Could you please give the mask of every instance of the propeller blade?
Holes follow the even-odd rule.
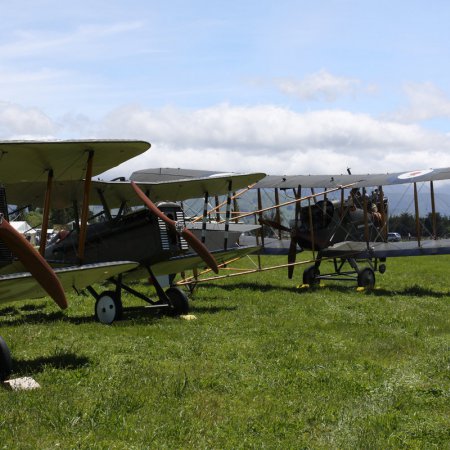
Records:
[[[194,250],[215,273],[218,273],[218,266],[216,261],[214,257],[203,243],[188,229],[184,228],[181,233],[182,236]]]
[[[151,212],[165,222],[170,227],[184,238],[193,249],[214,272],[218,274],[218,266],[214,257],[203,243],[189,230],[184,226],[180,229],[177,222],[171,219],[164,214],[145,194],[132,180],[131,185],[138,196],[148,208]]]
[[[288,264],[290,264],[295,263],[296,259],[296,255],[297,251],[296,247],[297,247],[296,237],[292,236],[291,238],[289,250],[288,255]],[[295,266],[291,265],[293,266],[288,266],[288,279],[292,279],[294,271]]]
[[[278,229],[282,231],[290,232],[291,230],[292,229],[288,228],[277,222],[272,220],[260,218],[259,221],[260,224],[269,226],[273,228]]]
[[[0,219],[0,239],[3,240],[10,250],[15,254],[25,267],[33,276],[54,301],[63,309],[67,308],[67,302],[64,291],[60,282],[53,270],[47,262],[24,237],[11,226],[7,220],[2,217]]]

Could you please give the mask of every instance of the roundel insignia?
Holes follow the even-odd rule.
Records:
[[[405,173],[398,175],[398,179],[405,179],[416,178],[430,173],[433,172],[433,169],[427,169],[423,170],[418,170]]]

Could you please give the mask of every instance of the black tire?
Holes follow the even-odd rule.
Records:
[[[98,298],[95,305],[95,319],[101,323],[106,324],[112,324],[115,320],[119,320],[122,316],[123,308],[122,303],[114,291],[104,291]]]
[[[373,289],[375,285],[375,275],[374,271],[370,268],[364,268],[358,275],[357,282],[358,280],[358,286],[361,287],[368,289]]]
[[[320,274],[320,272],[318,268],[314,265],[304,270],[303,275],[303,284],[307,284],[310,286],[314,286],[319,284],[319,279],[317,278]]]
[[[172,316],[176,316],[188,314],[189,310],[189,303],[188,298],[184,291],[178,288],[174,287],[170,287],[164,292],[168,297],[170,301],[170,310],[169,314]]]
[[[12,361],[10,351],[5,341],[0,336],[0,382],[4,382],[8,378],[12,371]]]

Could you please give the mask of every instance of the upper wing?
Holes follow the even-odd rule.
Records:
[[[257,183],[253,188],[271,188],[288,189],[301,187],[302,188],[325,188],[330,189],[355,183],[354,187],[367,187],[403,184],[409,183],[450,179],[450,168],[417,170],[408,172],[401,172],[382,174],[374,174],[348,175],[344,174],[338,175],[297,175],[287,176],[271,175],[266,177]]]
[[[164,201],[178,201],[187,199],[203,197],[207,191],[211,195],[221,195],[227,193],[231,183],[232,190],[237,190],[252,184],[264,177],[264,173],[253,173],[249,174],[223,174],[205,177],[179,180],[154,182],[137,182],[139,186],[153,202]],[[129,206],[137,206],[142,204],[131,187],[129,181],[113,181],[109,182],[93,181],[91,184],[90,205],[101,205],[103,198],[111,209],[120,206],[122,202],[126,202]],[[29,204],[41,206],[44,200],[46,188],[46,183],[42,182],[30,183],[13,183],[6,185],[8,201],[13,204],[24,205]],[[78,181],[55,181],[52,195],[52,208],[62,208],[72,206],[73,201],[81,201],[83,197],[83,184]]]
[[[112,140],[101,141],[96,139],[86,141],[53,141],[49,142],[35,141],[8,141],[0,142],[0,182],[6,185],[21,182],[29,182],[33,183],[46,182],[49,170],[53,170],[54,180],[64,181],[71,180],[82,180],[85,176],[88,153],[93,151],[93,174],[99,174],[129,159],[142,153],[150,148],[150,144],[144,141]]]
[[[168,168],[149,168],[133,172],[130,177],[130,179],[136,182],[155,182],[166,181],[183,180],[191,178],[202,178],[214,175],[227,175],[222,172],[201,170],[197,169]]]
[[[211,176],[178,180],[155,182],[137,182],[138,185],[153,202],[166,201],[178,201],[196,198],[201,198],[207,193],[210,195],[222,195],[227,194],[230,188],[234,191],[244,188],[256,182],[266,175],[263,173],[248,173],[244,174],[220,174]],[[130,206],[139,205],[142,203],[137,197],[128,182],[96,182],[93,188],[94,190],[92,199],[99,198],[98,192],[101,191],[107,202],[111,207],[120,205],[120,201],[126,201]]]
[[[112,262],[110,263],[102,263],[57,269],[54,270],[62,284],[65,291],[72,289],[80,290],[96,282],[103,281],[118,274],[131,270],[137,267],[139,263],[131,262]],[[28,272],[22,272],[6,275],[0,275],[0,303],[8,302],[16,300],[41,298],[47,296],[47,294],[33,276]]]

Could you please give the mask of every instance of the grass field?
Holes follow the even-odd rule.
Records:
[[[191,309],[197,320],[189,321],[156,315],[124,295],[124,303],[129,306],[122,320],[106,327],[93,321],[93,298],[70,296],[68,312],[61,312],[50,301],[20,302],[4,305],[0,308],[0,332],[10,347],[14,357],[14,376],[33,376],[42,386],[40,390],[16,392],[0,389],[0,448],[44,449],[49,448],[110,449],[289,448],[450,448],[449,336],[450,332],[450,256],[389,260],[387,273],[377,278],[377,290],[358,293],[353,285],[329,284],[313,290],[298,290],[295,285],[301,277],[301,268],[296,268],[296,282],[288,280],[284,270],[227,280],[200,287],[195,293]],[[281,263],[285,260],[273,258],[273,262]]]

